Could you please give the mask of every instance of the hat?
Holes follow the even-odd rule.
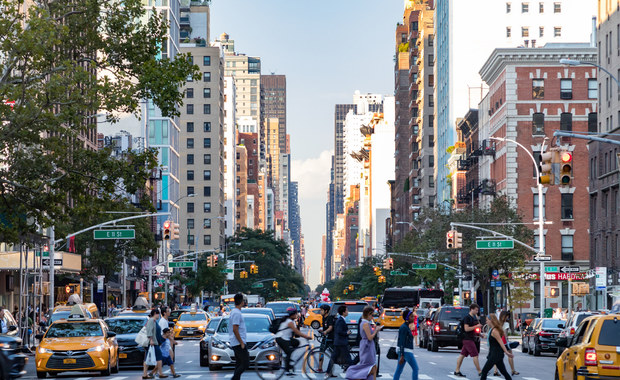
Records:
[[[288,310],[286,311],[289,316],[291,316],[298,313],[297,309],[294,307],[290,307],[286,309]]]

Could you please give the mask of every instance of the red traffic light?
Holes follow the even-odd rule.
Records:
[[[563,152],[561,155],[561,159],[562,163],[568,163],[572,161],[572,154],[568,152]]]
[[[447,237],[450,239],[454,238],[454,233],[453,231],[450,231],[447,233]]]
[[[163,228],[168,229],[171,227],[171,222],[168,220],[166,220],[163,224]]]

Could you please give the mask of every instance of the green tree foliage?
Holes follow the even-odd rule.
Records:
[[[170,278],[173,280],[177,280],[180,284],[185,285],[188,293],[192,297],[196,297],[200,295],[201,291],[208,292],[213,292],[217,294],[222,294],[221,290],[224,284],[227,275],[221,272],[226,266],[221,262],[218,262],[218,267],[208,267],[205,254],[198,260],[198,269],[197,273],[192,270],[181,270],[181,273],[176,273]]]
[[[104,151],[97,152],[85,145],[83,136],[95,134],[97,118],[115,123],[121,113],[140,114],[140,102],[147,97],[167,116],[174,115],[183,98],[179,90],[189,75],[198,78],[198,69],[186,57],[160,58],[160,48],[165,41],[167,22],[159,13],[145,10],[141,0],[39,0],[29,1],[0,0],[0,214],[4,222],[0,226],[3,242],[18,242],[19,236],[59,222],[71,225],[73,218],[87,217],[85,208],[103,199],[112,200],[118,192],[134,193],[145,186],[144,173],[155,163],[153,152],[129,156],[127,160],[117,160]]]

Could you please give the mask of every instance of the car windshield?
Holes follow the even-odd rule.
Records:
[[[223,319],[225,320],[222,320],[218,327],[217,333],[228,333],[228,319]]]
[[[613,346],[620,346],[620,321],[614,320],[605,320],[601,328],[598,341],[598,345]]]
[[[245,318],[246,329],[248,333],[268,333],[269,331],[270,322],[269,319],[263,318]]]
[[[386,310],[385,313],[386,316],[399,316],[402,312],[399,310]]]
[[[207,326],[207,329],[215,329],[220,321],[220,319],[211,319]]]
[[[575,326],[577,326],[586,318],[595,314],[579,314],[576,318],[575,322]]]
[[[283,314],[281,313],[286,313],[287,309],[291,307],[295,307],[295,304],[291,303],[269,303],[265,306],[272,309],[274,313],[278,313]]]
[[[205,314],[201,313],[193,314],[185,313],[180,315],[179,320],[180,321],[206,321],[207,319]]]
[[[56,323],[50,326],[44,338],[61,338],[84,337],[88,337],[103,336],[103,332],[99,323],[95,322],[84,322],[80,323]]]
[[[107,319],[106,322],[108,325],[110,330],[118,334],[137,334],[146,323],[146,319],[122,319]]]
[[[542,321],[542,326],[540,327],[544,329],[551,328],[558,328],[558,324],[563,324],[566,322],[560,319],[546,319]]]
[[[265,315],[271,317],[272,315],[270,310],[258,309],[254,309],[248,308],[250,309],[242,309],[242,313],[252,314],[256,314]]]
[[[72,311],[66,310],[68,311],[58,311],[53,313],[50,319],[50,323],[52,323],[62,319],[67,319]],[[89,312],[85,312],[87,318],[92,318],[92,316]]]
[[[469,313],[469,309],[465,308],[453,308],[449,309],[445,309],[441,311],[441,314],[439,319],[444,320],[456,320],[460,321],[461,320]]]

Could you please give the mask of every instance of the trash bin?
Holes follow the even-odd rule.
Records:
[[[552,318],[553,316],[553,308],[548,308],[544,309],[544,318]]]

